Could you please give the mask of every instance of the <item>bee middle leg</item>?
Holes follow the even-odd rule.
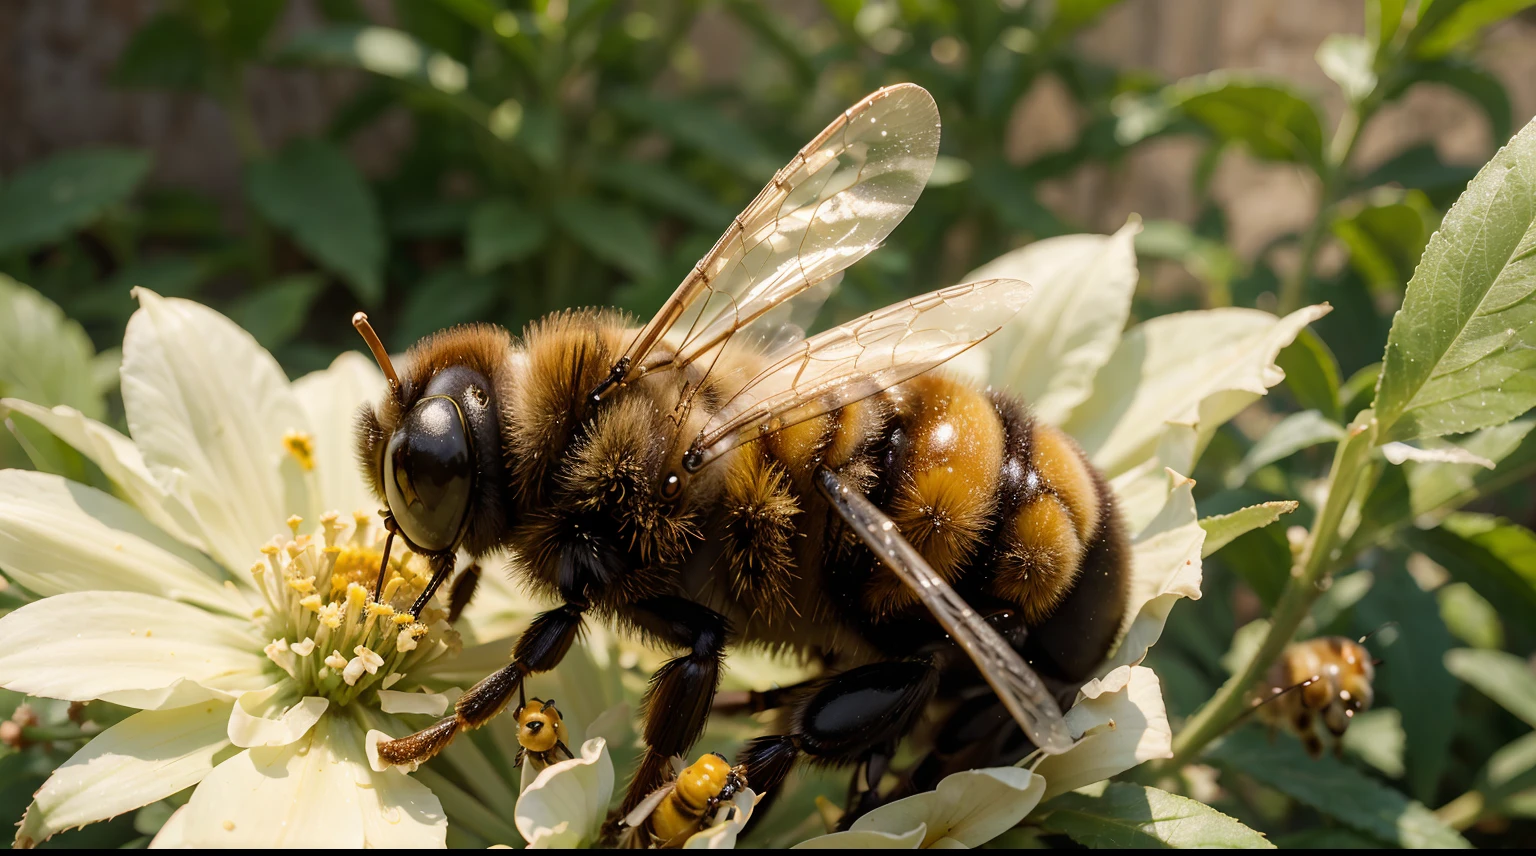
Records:
[[[790,733],[757,738],[749,743],[738,756],[738,763],[746,766],[748,786],[758,793],[773,792],[802,755],[827,764],[862,764],[872,793],[895,745],[914,727],[938,686],[939,672],[932,659],[921,658],[880,662],[849,669],[832,677],[795,712]],[[866,795],[858,796],[859,809],[865,800],[877,799]]]
[[[670,771],[670,757],[686,753],[702,733],[710,713],[718,683],[729,628],[725,618],[709,608],[683,597],[663,596],[642,601],[627,610],[628,617],[640,629],[660,641],[687,651],[667,662],[653,676],[643,703],[645,713],[643,735],[647,749],[629,785],[620,812],[628,813],[652,791],[664,783]]]
[[[426,761],[441,752],[459,731],[478,728],[500,713],[514,697],[522,694],[524,679],[527,675],[550,670],[559,664],[574,642],[580,630],[587,604],[569,602],[564,605],[539,614],[519,639],[514,650],[513,662],[479,682],[457,700],[452,715],[423,730],[399,739],[380,742],[377,747],[380,758],[391,764],[404,765]]]

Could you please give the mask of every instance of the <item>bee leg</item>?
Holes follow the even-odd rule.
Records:
[[[763,691],[740,691],[717,694],[713,707],[714,712],[731,714],[742,713],[758,713],[788,706],[803,690],[823,680],[819,677],[796,683],[786,687],[776,687]]]
[[[680,597],[665,596],[644,600],[627,611],[627,616],[642,631],[661,642],[687,649],[687,653],[668,661],[654,675],[644,701],[646,751],[629,786],[620,812],[629,812],[668,777],[671,756],[684,754],[702,733],[713,703],[729,628],[724,617],[709,608]]]
[[[788,734],[758,738],[743,748],[737,762],[746,766],[748,786],[760,794],[777,788],[802,753],[828,763],[853,763],[869,758],[875,751],[894,744],[909,732],[936,691],[939,673],[932,661],[925,659],[883,661],[851,669],[832,677],[795,712],[793,731]]]
[[[449,613],[447,618],[448,624],[454,624],[471,601],[478,585],[482,571],[478,564],[471,564],[463,570],[455,581],[451,589],[449,599]]]
[[[879,791],[879,786],[890,766],[896,747],[894,741],[890,745],[873,751],[867,756],[850,782],[850,791],[843,816],[838,821],[839,830],[847,830],[854,821],[885,802]],[[863,789],[858,788],[862,778]]]
[[[557,666],[577,638],[586,604],[568,603],[537,616],[515,646],[513,662],[484,679],[462,695],[455,704],[454,714],[421,731],[396,740],[381,741],[377,747],[380,758],[391,764],[404,765],[426,761],[442,751],[459,731],[480,727],[499,713],[515,696],[522,697],[524,679],[527,675],[547,671]]]

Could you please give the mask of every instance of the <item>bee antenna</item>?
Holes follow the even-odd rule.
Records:
[[[369,322],[366,313],[359,311],[352,317],[352,323],[367,344],[373,356],[388,380],[392,391],[398,391],[400,383],[387,351]]]
[[[1359,644],[1363,644],[1370,638],[1380,632],[1390,627],[1395,627],[1399,626],[1397,621],[1390,620],[1360,637],[1357,641]]]
[[[1241,722],[1258,710],[1292,691],[1304,688],[1321,680],[1321,676],[1315,675],[1311,677],[1282,689],[1276,689],[1268,697],[1254,703],[1238,717],[1234,724]]]
[[[377,579],[374,594],[375,603],[380,600],[387,570],[392,543],[396,533],[394,527],[389,526],[381,560],[381,565]]]

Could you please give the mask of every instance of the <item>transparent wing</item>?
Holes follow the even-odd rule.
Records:
[[[911,83],[879,89],[839,116],[782,168],[738,217],[637,336],[602,389],[645,373],[688,364],[719,347],[737,331],[764,319],[776,307],[797,296],[814,303],[826,295],[808,291],[874,250],[909,212],[930,176],[938,149],[940,132],[938,110],[928,91]],[[674,356],[664,360],[647,360],[664,337],[679,343]]]
[[[1023,308],[1033,288],[1019,280],[997,279],[956,285],[881,309],[770,354],[767,367],[745,383],[714,413],[684,460],[692,472],[738,445],[861,400],[940,365],[990,336]]]
[[[1071,736],[1059,707],[1040,679],[1013,648],[938,575],[884,513],[859,491],[847,486],[831,470],[819,469],[815,479],[819,490],[866,545],[913,590],[948,633],[970,657],[1012,715],[1037,747],[1050,754],[1064,752],[1072,745]]]

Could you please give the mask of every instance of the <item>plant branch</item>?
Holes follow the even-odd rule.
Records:
[[[1173,741],[1173,756],[1162,768],[1172,771],[1193,760],[1211,741],[1227,731],[1251,706],[1249,691],[1266,673],[1290,641],[1322,591],[1324,581],[1349,558],[1341,550],[1340,526],[1359,485],[1361,471],[1373,446],[1375,427],[1373,413],[1366,409],[1351,424],[1347,438],[1337,447],[1330,473],[1328,495],[1307,542],[1274,611],[1268,633],[1256,654],[1193,716]]]

